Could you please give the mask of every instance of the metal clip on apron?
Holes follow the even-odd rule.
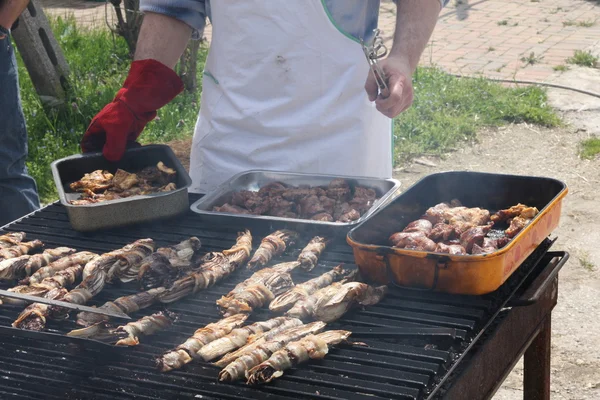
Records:
[[[384,72],[378,63],[377,60],[386,56],[388,52],[387,48],[383,42],[383,39],[381,38],[379,29],[375,29],[374,32],[373,42],[370,46],[365,45],[364,41],[361,38],[361,44],[371,70],[376,80],[379,91],[379,96],[386,99],[389,95],[389,89],[387,85],[387,80]]]

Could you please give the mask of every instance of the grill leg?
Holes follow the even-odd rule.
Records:
[[[524,360],[524,391],[523,398],[526,400],[550,400],[550,367],[551,345],[551,315],[548,315],[542,323],[540,331],[525,353]]]

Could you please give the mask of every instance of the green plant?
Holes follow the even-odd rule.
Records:
[[[453,77],[436,68],[419,68],[414,79],[415,100],[412,107],[394,120],[395,161],[401,163],[408,161],[413,157],[425,154],[441,155],[458,148],[465,141],[474,140],[479,129],[485,126],[499,126],[509,123],[525,122],[547,126],[556,126],[560,124],[559,118],[547,103],[546,92],[539,87],[509,88],[482,78],[459,78]]]
[[[595,68],[598,62],[599,58],[595,56],[589,51],[575,50],[574,55],[566,60],[567,63],[582,66]]]
[[[580,149],[579,153],[581,158],[586,159],[592,159],[596,157],[600,152],[600,138],[591,138],[586,140],[585,140],[580,143]]]
[[[501,26],[505,26],[508,25],[508,21],[506,20],[500,20],[502,21],[498,21],[497,24]]]
[[[523,56],[520,60],[526,64],[527,65],[533,65],[540,62],[544,58],[541,56],[536,56],[534,52],[532,52],[527,56]]]
[[[589,259],[589,253],[585,252],[578,257],[581,266],[592,273],[595,270],[595,266],[593,262]]]
[[[129,68],[128,48],[124,40],[118,37],[113,38],[108,30],[88,30],[77,26],[73,17],[50,20],[54,34],[62,49],[72,71],[69,80],[71,87],[66,104],[62,107],[54,109],[47,109],[42,106],[20,57],[18,59],[22,102],[28,130],[29,142],[29,154],[27,165],[30,173],[36,180],[42,202],[48,202],[56,199],[56,193],[49,166],[52,161],[79,152],[79,142],[91,119],[107,104],[111,101],[125,79]],[[148,124],[141,139],[144,143],[153,142],[163,142],[173,139],[191,136],[197,115],[199,96],[183,93],[168,105],[158,111],[158,118]],[[202,48],[198,57],[199,66],[197,70],[202,71],[207,49]]]
[[[558,66],[554,66],[553,69],[554,71],[565,72],[570,69],[568,68],[570,67],[563,65],[556,65]]]
[[[488,48],[488,52],[492,52],[496,50],[494,47],[491,46]]]

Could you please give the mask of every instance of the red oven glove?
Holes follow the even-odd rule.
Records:
[[[128,144],[134,144],[148,122],[156,118],[156,111],[174,99],[183,89],[183,83],[179,77],[172,69],[153,59],[133,61],[129,73],[123,85],[112,102],[107,105],[94,117],[85,133],[81,142],[81,148],[83,152],[102,151],[105,158],[110,161],[117,161],[122,158]]]

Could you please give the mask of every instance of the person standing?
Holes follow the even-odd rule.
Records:
[[[27,145],[27,131],[21,103],[18,78],[17,64],[10,36],[13,25],[28,4],[29,0],[0,0],[0,227],[24,215],[36,210],[40,207],[36,184],[33,178],[28,175],[25,162],[28,154]]]

